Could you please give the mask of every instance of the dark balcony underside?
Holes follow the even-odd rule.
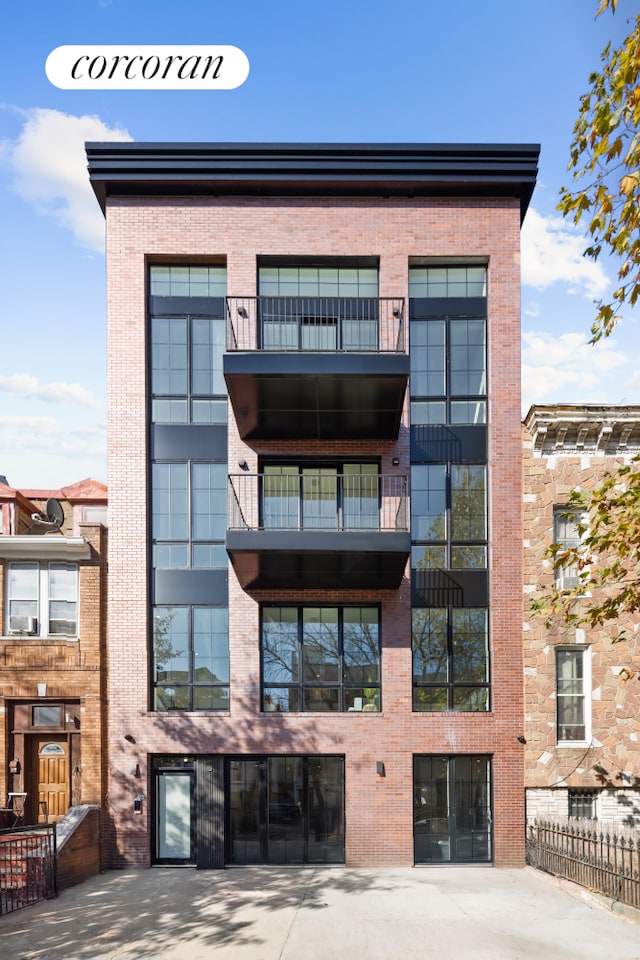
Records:
[[[226,547],[242,588],[247,590],[266,589],[397,589],[401,584],[410,552],[410,533],[368,532],[227,531]]]
[[[258,352],[224,354],[224,375],[240,436],[244,439],[395,439],[398,435],[409,372],[409,360],[406,354],[367,354],[279,353]]]

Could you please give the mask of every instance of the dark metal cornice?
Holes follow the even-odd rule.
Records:
[[[519,200],[523,220],[536,182],[539,145],[532,144],[347,144],[179,143],[91,142],[86,144],[90,179],[103,212],[110,196],[133,196],[235,195],[240,196],[415,196],[511,197]]]

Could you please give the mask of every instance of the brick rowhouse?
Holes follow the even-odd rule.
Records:
[[[3,652],[0,670],[0,710],[4,719],[0,733],[0,750],[5,761],[0,772],[0,797],[16,794],[25,797],[20,821],[30,824],[61,821],[71,806],[104,808],[106,797],[106,699],[107,486],[91,478],[56,490],[15,489],[0,483],[0,607],[3,619]],[[0,818],[3,826],[13,826],[13,816],[3,809]],[[91,838],[98,859],[100,835]],[[59,509],[54,522],[48,521],[52,509]]]

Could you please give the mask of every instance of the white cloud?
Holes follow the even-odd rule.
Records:
[[[593,345],[587,342],[584,334],[572,332],[557,335],[547,332],[523,332],[522,390],[524,411],[533,403],[557,402],[576,403],[599,402],[610,402],[611,391],[624,383],[624,375],[620,370],[629,364],[629,356],[616,348],[615,341],[608,339]]]
[[[98,116],[75,116],[51,109],[37,108],[27,112],[27,119],[19,136],[14,141],[5,141],[2,145],[3,160],[12,174],[14,190],[41,214],[52,218],[71,231],[78,242],[96,251],[104,250],[104,219],[90,185],[84,145],[86,141],[131,141],[132,137],[125,129],[108,127]]]
[[[43,384],[35,377],[26,373],[18,373],[7,376],[0,375],[0,390],[21,396],[38,399],[48,402],[75,404],[93,409],[101,409],[101,405],[89,391],[81,385],[77,383],[55,382]]]
[[[92,429],[69,427],[55,418],[26,415],[0,416],[0,473],[6,476],[10,485],[19,489],[56,489],[88,476],[106,480],[106,429],[98,427]]]
[[[522,283],[543,290],[555,283],[561,282],[569,286],[569,292],[579,292],[594,300],[603,296],[610,282],[601,264],[584,257],[584,250],[589,244],[584,234],[560,217],[544,217],[531,207],[525,219],[521,234],[522,256]]]
[[[11,435],[16,439],[22,438],[21,443],[26,444],[31,443],[24,431],[28,431],[41,437],[59,436],[64,432],[60,423],[55,418],[32,416],[0,416],[0,427],[6,436],[11,431],[16,431]]]

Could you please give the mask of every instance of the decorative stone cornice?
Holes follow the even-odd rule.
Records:
[[[524,426],[531,437],[534,456],[591,454],[611,456],[626,456],[640,453],[640,406],[594,405],[581,405],[560,404],[556,405],[535,405],[530,408],[524,420]]]

